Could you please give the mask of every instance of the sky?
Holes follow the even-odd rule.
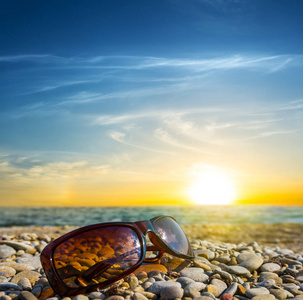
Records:
[[[0,206],[22,205],[27,206],[83,206],[213,204],[218,200],[211,196],[224,197],[232,187],[232,198],[217,204],[254,204],[303,205],[303,37],[303,2],[299,0],[154,0],[147,1],[121,0],[74,0],[23,1],[0,0]],[[198,190],[194,196],[190,193],[197,185]],[[202,190],[204,186],[208,186],[208,194]]]

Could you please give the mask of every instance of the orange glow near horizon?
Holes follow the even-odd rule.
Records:
[[[303,205],[303,188],[299,182],[290,178],[282,183],[276,177],[262,177],[262,181],[255,175],[246,175],[236,170],[212,165],[206,165],[197,163],[187,168],[180,168],[178,173],[172,174],[155,175],[148,177],[137,174],[121,173],[91,174],[85,173],[81,177],[80,173],[74,174],[58,179],[49,178],[41,179],[35,177],[33,180],[20,178],[13,183],[7,181],[6,186],[0,192],[0,206],[140,206],[185,205]],[[15,190],[8,187],[15,185]]]

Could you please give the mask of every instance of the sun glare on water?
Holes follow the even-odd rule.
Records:
[[[201,205],[227,205],[231,204],[236,198],[236,191],[234,183],[228,175],[222,172],[214,170],[206,170],[208,171],[203,171],[196,174],[195,179],[193,183],[188,190],[187,193],[193,203]]]

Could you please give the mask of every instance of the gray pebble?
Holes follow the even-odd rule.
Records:
[[[204,255],[206,254],[208,258],[209,261],[213,260],[215,257],[215,253],[212,251],[206,249],[204,250],[195,250],[194,252],[196,256],[200,256],[205,257]]]
[[[212,279],[210,283],[216,287],[219,295],[222,294],[227,287],[226,283],[221,280],[217,279]]]
[[[178,282],[181,284],[182,288],[185,288],[188,284],[196,282],[192,279],[187,277],[180,277],[175,281]]]
[[[33,267],[33,269],[37,269],[43,266],[41,264],[40,258],[39,256],[35,256],[29,255],[31,256],[23,256],[17,259],[16,262],[19,263],[25,264]]]
[[[31,283],[28,278],[24,277],[25,278],[21,278],[17,283],[17,285],[18,285],[24,290],[31,290],[32,288],[32,287]]]
[[[275,263],[266,263],[261,266],[261,271],[264,272],[273,272],[277,271],[281,269],[281,266]]]
[[[113,295],[105,299],[108,300],[124,300],[124,297],[123,297],[119,295]]]
[[[261,282],[260,282],[256,285],[259,287],[265,287],[269,289],[270,288],[276,284],[275,280],[273,279],[269,279],[265,280]]]
[[[23,300],[37,300],[37,299],[33,294],[28,291],[22,291],[19,296],[20,299]]]
[[[198,298],[203,297],[208,297],[214,300],[216,300],[216,298],[212,293],[206,292],[201,293],[201,296]],[[196,298],[197,297],[193,298],[196,299]]]
[[[27,251],[25,250],[30,250],[34,249],[34,248],[25,243],[23,243],[12,241],[0,241],[0,245],[6,245],[15,249],[16,250],[22,250]]]
[[[229,294],[233,296],[236,292],[238,287],[238,283],[234,282],[228,287],[228,288],[224,290],[224,294],[225,293]]]
[[[160,297],[163,299],[169,299],[182,298],[184,292],[179,283],[171,281],[167,281],[163,282],[165,283],[160,292]],[[179,285],[176,285],[177,284]]]
[[[72,300],[89,300],[89,298],[87,296],[83,295],[79,294],[81,295],[77,295],[72,298]]]
[[[195,281],[201,282],[205,282],[207,281],[209,277],[205,274],[203,269],[195,267],[190,267],[192,268],[187,268],[181,271],[181,277],[186,277],[190,278]]]
[[[194,300],[214,300],[214,298],[210,296],[208,296],[202,295],[204,296],[199,296],[194,298]]]
[[[205,284],[201,282],[195,282],[188,284],[184,289],[184,296],[191,297],[193,298],[194,297],[200,294],[199,292],[206,288],[206,284]]]
[[[5,263],[0,263],[0,266],[7,266],[12,268],[16,270],[16,272],[20,272],[29,270],[33,270],[34,268],[31,266],[25,264],[9,262],[3,262]]]
[[[276,299],[281,300],[287,299],[288,294],[287,293],[285,290],[279,289],[270,289],[270,293],[276,297]]]
[[[250,298],[252,298],[256,296],[263,295],[268,295],[270,294],[269,290],[264,287],[261,287],[257,288],[252,288],[248,290],[246,290],[245,295],[246,296]]]
[[[237,258],[236,258],[239,264],[239,266],[241,266],[249,270],[250,271],[257,270],[263,263],[263,258],[253,253],[245,252],[238,254]]]
[[[231,280],[229,281],[233,281],[233,279],[232,275],[225,271],[220,270],[216,269],[215,271],[214,269],[214,273],[218,274],[222,277],[220,278]]]
[[[287,249],[282,249],[276,252],[279,254],[285,255],[294,254],[293,250]]]
[[[7,245],[0,245],[0,259],[4,259],[9,257],[15,254],[16,253],[15,249]]]
[[[7,280],[6,276],[2,276],[1,274],[0,279],[0,283],[4,282],[8,282],[8,278]]]
[[[154,282],[148,289],[148,293],[149,292],[159,295],[163,289],[167,288],[167,290],[170,290],[174,287],[181,290],[181,284],[177,282],[169,281],[156,281],[158,282]],[[183,295],[183,292],[182,293]]]
[[[3,282],[5,283],[0,283],[0,291],[11,290],[9,289],[17,290],[21,291],[22,289],[21,287],[16,284],[9,282]]]
[[[6,295],[1,295],[0,298],[0,300],[11,300],[12,298],[10,296]]]
[[[134,293],[133,298],[135,300],[147,300],[149,299],[140,293]]]
[[[228,266],[226,271],[232,274],[234,274],[238,276],[243,276],[245,277],[250,275],[250,274],[249,270],[241,266]]]
[[[89,298],[94,299],[105,299],[105,295],[100,292],[96,291],[92,292],[88,295]]]
[[[37,297],[37,299],[40,295],[42,291],[43,286],[37,285],[39,286],[35,286],[32,290],[31,293]]]

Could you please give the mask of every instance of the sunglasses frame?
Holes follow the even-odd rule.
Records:
[[[177,223],[175,219],[170,216],[164,215],[155,217],[149,220],[136,222],[111,222],[89,225],[72,231],[58,238],[47,245],[42,252],[40,257],[43,268],[51,286],[56,293],[65,296],[73,296],[79,294],[84,294],[107,287],[117,281],[125,277],[135,271],[143,262],[147,251],[146,238],[146,234],[150,232],[150,239],[155,246],[157,247],[159,252],[165,252],[177,257],[188,260],[192,260],[194,258],[192,250],[188,239],[185,234],[188,245],[188,255],[177,252],[170,248],[168,244],[163,240],[161,236],[154,227],[155,222],[165,217],[171,218],[173,220]],[[118,226],[130,228],[135,232],[139,240],[141,248],[141,254],[137,263],[119,275],[99,284],[92,285],[85,287],[76,287],[78,288],[69,287],[61,280],[56,270],[53,256],[56,249],[60,244],[73,237],[91,230],[98,229],[112,226]],[[145,261],[154,262],[153,258]]]

